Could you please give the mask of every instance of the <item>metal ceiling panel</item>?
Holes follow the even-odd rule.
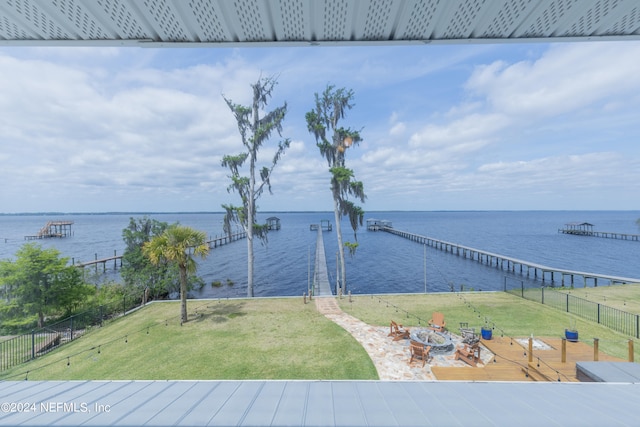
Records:
[[[442,13],[446,8],[440,6],[447,0],[436,0],[428,2],[424,2],[419,0],[405,1],[404,9],[401,14],[396,32],[395,40],[428,40],[432,39],[436,24],[441,18]]]
[[[640,39],[640,3],[636,0],[229,0],[0,0],[0,45],[133,45],[151,47],[176,46],[248,46],[442,43],[464,43]]]

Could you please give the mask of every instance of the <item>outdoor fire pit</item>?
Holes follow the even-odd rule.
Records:
[[[453,351],[455,346],[450,337],[444,333],[426,329],[422,329],[418,330],[415,330],[410,333],[410,339],[421,344],[431,346],[430,354],[445,354]]]

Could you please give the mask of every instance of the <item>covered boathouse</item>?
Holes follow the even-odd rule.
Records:
[[[573,222],[569,223],[566,223],[563,229],[559,231],[564,234],[585,235],[589,236],[594,234],[593,230],[594,224],[586,222]]]
[[[367,230],[372,231],[379,231],[385,228],[392,228],[392,222],[388,220],[368,219],[366,221],[367,226]]]

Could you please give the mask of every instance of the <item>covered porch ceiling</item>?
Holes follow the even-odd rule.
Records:
[[[635,0],[224,0],[0,0],[0,46],[71,46],[203,47],[353,45],[437,44],[617,40],[640,40],[640,2]]]

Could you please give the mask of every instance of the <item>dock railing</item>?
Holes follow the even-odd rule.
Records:
[[[640,315],[627,312],[609,306],[572,295],[568,293],[557,291],[548,287],[525,288],[522,282],[519,287],[507,288],[505,281],[505,291],[529,300],[537,302],[568,313],[574,314],[587,320],[592,321],[629,336],[640,338]]]

